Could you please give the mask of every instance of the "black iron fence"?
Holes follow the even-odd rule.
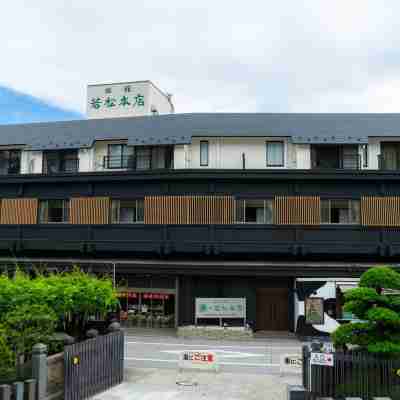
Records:
[[[400,359],[385,359],[381,357],[366,354],[354,353],[345,353],[337,352],[333,353],[334,359],[334,367],[317,365],[310,365],[311,352],[307,348],[303,348],[303,385],[307,390],[311,398],[326,397],[338,398],[353,397],[361,398],[367,400],[380,396],[395,399],[400,399]]]
[[[102,336],[98,336],[92,339],[65,347],[64,354],[64,400],[80,400],[88,398],[106,390],[121,383],[123,379],[124,361],[124,335],[122,331],[118,331]]]

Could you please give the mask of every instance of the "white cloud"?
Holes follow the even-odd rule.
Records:
[[[84,112],[86,84],[95,82],[151,79],[164,90],[173,93],[177,112],[223,111],[228,112],[275,112],[279,111],[316,112],[375,112],[398,111],[400,72],[399,36],[400,28],[397,19],[400,3],[389,0],[378,2],[371,0],[337,0],[333,2],[314,0],[295,2],[289,0],[233,2],[225,0],[196,2],[176,0],[162,1],[49,0],[34,2],[26,0],[13,0],[3,10],[0,28],[1,70],[0,83]]]

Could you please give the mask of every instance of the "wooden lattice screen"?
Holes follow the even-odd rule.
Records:
[[[380,197],[366,197],[361,198],[361,224],[367,226],[391,226],[395,227],[400,226],[400,197],[396,196]]]
[[[110,201],[108,197],[82,197],[80,198],[72,198],[70,201],[70,224],[108,224],[109,222]]]
[[[0,224],[36,224],[37,222],[38,200],[29,198],[21,198],[17,199],[1,199],[1,211]]]
[[[303,225],[319,225],[321,222],[320,197],[316,196],[276,196],[274,203],[274,223],[280,225],[296,224]]]
[[[144,222],[147,224],[230,224],[234,223],[235,213],[235,202],[232,196],[149,196],[145,198],[145,217]]]

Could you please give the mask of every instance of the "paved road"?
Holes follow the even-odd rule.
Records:
[[[296,339],[257,339],[249,341],[224,341],[197,339],[181,339],[170,335],[156,336],[135,335],[131,333],[126,336],[126,367],[147,368],[156,368],[177,369],[179,353],[184,350],[199,351],[209,350],[217,353],[222,371],[227,372],[258,373],[266,373],[279,374],[280,357],[284,354],[301,354],[301,343]]]

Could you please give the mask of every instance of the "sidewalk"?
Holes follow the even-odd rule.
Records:
[[[127,369],[124,383],[108,391],[94,397],[93,400],[196,400],[200,399],[215,400],[286,400],[286,384],[299,384],[301,379],[299,375],[288,375],[283,377],[272,375],[233,373],[195,372],[191,371],[179,373],[178,370],[158,369]]]

